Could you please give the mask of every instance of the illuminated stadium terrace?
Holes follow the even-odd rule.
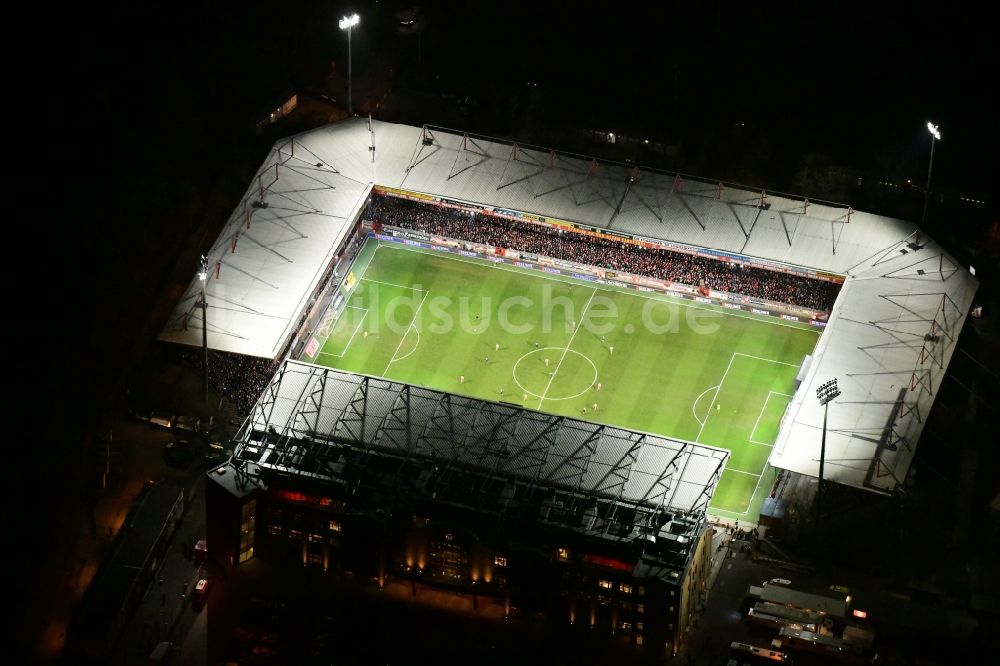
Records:
[[[795,353],[796,372],[769,449],[768,460],[772,466],[812,477],[818,474],[822,413],[814,389],[836,377],[843,393],[830,409],[824,473],[828,480],[887,494],[906,477],[915,447],[977,287],[976,280],[930,238],[908,222],[864,213],[839,205],[618,164],[436,128],[405,126],[354,119],[277,142],[209,255],[210,273],[207,281],[209,344],[214,350],[278,360],[307,346],[329,298],[352,272],[352,260],[366,252],[355,236],[379,233],[358,224],[374,190],[438,206],[458,206],[499,217],[663,247],[755,268],[782,271],[843,283],[830,313],[796,311],[739,301],[709,284],[688,286],[696,292],[672,295],[716,310],[728,306],[732,315],[804,326],[821,332],[807,364]],[[195,278],[161,335],[163,340],[196,346],[201,344],[200,284]],[[575,271],[596,286],[618,289],[606,273]],[[691,418],[711,430],[713,421],[703,405],[696,405]],[[770,393],[749,415],[761,418],[773,400]],[[727,374],[702,387],[724,394]],[[452,248],[487,260],[487,248]],[[734,350],[729,357],[733,365],[746,355]],[[621,289],[652,288],[634,281]]]

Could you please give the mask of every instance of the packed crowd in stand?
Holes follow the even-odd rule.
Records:
[[[293,340],[289,339],[281,353],[276,356],[277,361],[264,358],[211,350],[209,354],[209,383],[217,391],[231,400],[240,414],[245,415],[249,414],[257,400],[274,374],[280,362],[287,356]],[[309,305],[313,304],[338,276],[336,269],[345,259],[353,261],[365,237],[355,230],[319,281]],[[185,353],[186,360],[200,370],[202,366],[202,352],[198,351]],[[312,310],[306,306],[293,330],[301,329]]]
[[[373,195],[364,214],[365,220],[481,244],[522,251],[626,273],[783,303],[824,311],[830,310],[841,286],[834,283],[662,249],[649,249],[611,239],[558,231],[527,222],[521,222],[495,216],[424,204],[394,197]]]
[[[274,373],[276,368],[275,362],[269,359],[211,350],[209,354],[209,382],[213,389],[231,400],[240,414],[248,415]],[[200,370],[202,361],[202,354],[200,350],[186,353],[187,360]]]

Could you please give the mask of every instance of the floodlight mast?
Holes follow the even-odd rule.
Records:
[[[824,477],[825,447],[827,423],[828,404],[842,393],[837,386],[837,379],[835,378],[819,386],[816,391],[819,400],[824,409],[824,416],[822,432],[818,485],[815,502],[815,509],[816,519],[818,520],[821,514]]]
[[[207,296],[206,289],[208,273],[208,259],[203,253],[200,258],[200,263],[198,277],[201,284],[201,296],[200,305],[202,309],[202,316],[203,370],[203,398],[206,404],[209,402],[208,361],[207,317]]]
[[[941,139],[941,135],[938,126],[930,122],[927,122],[927,128],[931,136],[931,149],[928,169],[927,182],[925,190],[925,201],[922,218],[922,226],[925,226],[929,205],[930,192],[932,169],[933,163],[934,149],[936,142]]]
[[[352,28],[359,24],[360,19],[358,14],[355,13],[348,17],[342,17],[339,22],[339,28],[343,30],[347,30],[348,36],[348,49],[349,53],[348,64],[348,74],[349,78],[348,95],[348,112],[351,116],[353,111],[352,102],[352,55],[351,42]]]

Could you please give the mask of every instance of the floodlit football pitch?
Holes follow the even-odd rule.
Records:
[[[438,251],[417,249],[369,240],[352,268],[347,304],[336,318],[331,311],[313,334],[321,346],[305,361],[449,392],[642,431],[726,449],[732,452],[711,504],[713,514],[755,520],[775,473],[766,465],[803,356],[813,350],[820,332],[814,327],[656,294],[639,292]]]

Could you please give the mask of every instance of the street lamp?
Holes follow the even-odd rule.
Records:
[[[348,31],[348,46],[349,50],[348,71],[349,78],[348,97],[348,114],[352,115],[352,67],[351,38],[352,28],[359,24],[359,15],[356,13],[348,17],[344,17],[340,19],[339,24],[340,29]]]
[[[819,386],[816,390],[817,397],[820,403],[824,408],[824,415],[821,444],[821,449],[819,471],[819,482],[816,495],[815,508],[816,518],[818,519],[821,511],[824,476],[825,448],[827,421],[828,404],[841,394],[837,384],[836,378]]]
[[[207,405],[209,399],[208,384],[208,351],[207,328],[207,298],[206,289],[208,273],[208,259],[203,253],[200,258],[198,277],[201,284],[201,300],[200,305],[202,309],[203,375],[203,390],[204,400]]]
[[[922,219],[922,228],[925,224],[929,205],[931,178],[935,143],[942,138],[938,126],[927,121],[927,128],[932,137],[931,142],[931,148],[926,187],[925,192],[925,202]]]

